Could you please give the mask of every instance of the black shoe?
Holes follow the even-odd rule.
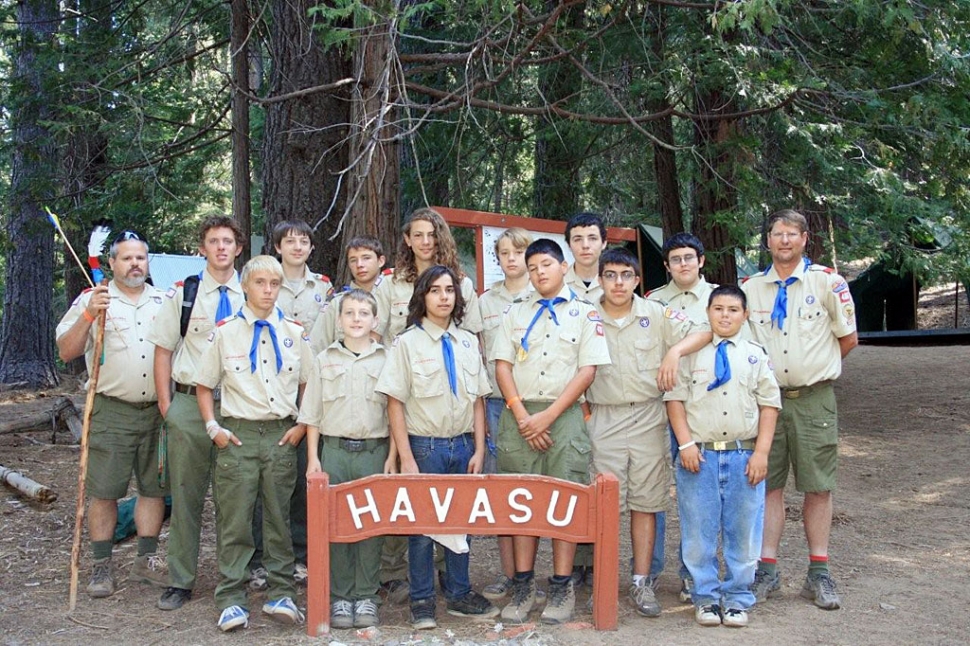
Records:
[[[168,587],[162,595],[157,603],[157,607],[162,610],[175,610],[181,608],[185,603],[191,599],[192,595],[192,590],[173,587]]]
[[[469,591],[462,598],[447,601],[447,612],[452,615],[461,617],[486,618],[490,618],[499,614],[499,610],[493,605],[482,595],[474,591]]]
[[[435,598],[411,601],[410,608],[411,613],[410,622],[413,628],[420,630],[433,629],[437,627],[435,616]]]

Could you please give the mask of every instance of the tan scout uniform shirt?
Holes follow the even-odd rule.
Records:
[[[338,325],[340,301],[344,293],[350,289],[360,289],[358,285],[353,281],[341,291],[336,293],[329,301],[325,300],[319,307],[319,314],[311,327],[305,326],[309,331],[311,347],[315,355],[327,348],[335,341],[343,340],[343,334]],[[374,290],[382,282],[383,276],[379,275],[373,286]],[[380,311],[377,315],[380,319]]]
[[[387,358],[385,347],[373,341],[366,351],[358,356],[336,341],[318,355],[313,362],[311,373],[304,393],[298,421],[318,428],[323,435],[355,439],[387,438],[389,434],[385,395],[376,391],[377,383]]]
[[[385,344],[390,344],[394,337],[405,330],[409,303],[414,290],[414,284],[391,277],[380,284],[374,291],[378,304],[379,325],[377,331],[381,336]],[[466,276],[461,281],[461,292],[466,304],[461,328],[476,334],[482,331],[482,323],[477,294],[471,279]]]
[[[117,286],[113,279],[108,285],[110,301],[104,336],[104,363],[100,368],[97,393],[132,403],[144,403],[157,401],[153,374],[154,346],[147,337],[162,306],[163,292],[146,283],[137,302],[132,302]],[[60,337],[68,331],[82,315],[91,298],[91,290],[85,290],[74,301],[56,328],[56,337]],[[85,358],[88,374],[93,369],[96,326],[91,325],[85,348]]]
[[[207,347],[199,362],[197,384],[212,388],[222,384],[221,412],[222,416],[252,421],[277,420],[296,416],[299,385],[308,381],[313,360],[308,339],[298,322],[284,317],[278,309],[268,319],[275,329],[282,362],[280,372],[276,372],[276,357],[269,330],[261,328],[256,360],[256,371],[252,371],[250,354],[257,317],[248,306],[243,306],[240,313],[221,322],[208,338]]]
[[[479,305],[482,317],[483,329],[483,336],[489,381],[492,387],[492,397],[502,397],[495,378],[495,363],[492,350],[495,340],[501,332],[501,325],[505,310],[512,302],[519,302],[525,298],[533,291],[530,283],[520,294],[511,294],[506,287],[503,280],[495,283],[479,298]]]
[[[526,401],[555,401],[580,367],[606,365],[610,363],[610,356],[601,317],[593,306],[575,297],[565,285],[557,296],[568,299],[554,307],[559,325],[555,324],[547,311],[538,319],[528,337],[529,349],[525,355],[521,347],[521,341],[540,306],[538,301],[542,298],[536,291],[522,302],[511,305],[503,321],[502,333],[496,338],[491,359],[507,361],[513,365],[513,378],[522,399]]]
[[[311,329],[320,312],[322,307],[333,294],[334,289],[329,277],[311,272],[305,268],[305,275],[298,289],[294,290],[286,279],[282,281],[276,305],[283,311],[284,315],[297,321],[308,331]]]
[[[587,288],[583,280],[576,274],[573,263],[569,268],[565,278],[565,282],[566,286],[571,288],[577,297],[590,303],[595,305],[599,303],[604,293],[603,289],[595,277]]]
[[[736,335],[729,339],[728,358],[731,370],[731,379],[720,387],[707,391],[708,385],[715,380],[715,367],[716,349],[722,338],[715,334],[712,342],[697,352],[681,360],[676,388],[664,395],[664,401],[684,401],[687,414],[687,420],[692,439],[698,442],[730,441],[752,439],[758,435],[759,405],[781,409],[780,391],[771,368],[765,347]]]
[[[663,302],[675,309],[684,312],[698,325],[702,325],[708,322],[707,308],[710,295],[716,285],[709,283],[701,276],[698,282],[689,290],[685,291],[678,287],[672,279],[666,285],[648,293],[646,298]]]
[[[656,378],[663,358],[669,348],[681,340],[692,331],[694,326],[686,314],[656,301],[647,300],[634,295],[631,313],[620,324],[600,309],[612,364],[599,367],[593,382],[585,394],[589,402],[595,405],[615,405],[653,401],[662,409],[662,394],[657,387]]]
[[[831,269],[820,265],[811,265],[807,268],[801,262],[791,276],[799,278],[787,288],[788,308],[782,331],[772,325],[771,314],[779,287],[773,282],[780,279],[773,266],[745,281],[742,287],[748,298],[749,326],[753,339],[766,347],[773,363],[778,382],[782,388],[796,388],[838,378],[841,373],[841,353],[838,339],[856,331],[854,304],[846,281]]]
[[[490,387],[479,351],[477,338],[469,332],[457,328],[453,323],[449,326],[455,358],[458,396],[451,391],[443,357],[441,337],[444,331],[425,317],[421,327],[414,326],[395,339],[376,389],[404,403],[406,427],[409,435],[429,437],[447,438],[474,431],[474,400],[490,394]]]
[[[203,352],[208,346],[207,340],[216,324],[215,317],[220,299],[219,284],[206,270],[203,274],[184,340],[180,336],[180,323],[183,299],[183,281],[177,281],[164,295],[162,306],[150,331],[147,338],[155,345],[174,352],[171,378],[176,382],[187,385],[196,385],[196,368]],[[236,273],[226,284],[233,312],[238,311],[245,299]]]

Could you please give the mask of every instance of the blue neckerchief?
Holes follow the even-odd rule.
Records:
[[[779,330],[783,329],[784,320],[787,318],[787,307],[788,303],[787,292],[787,288],[799,279],[795,276],[791,276],[784,281],[778,280],[773,282],[779,287],[776,297],[771,315],[772,325],[776,324]],[[812,264],[808,258],[804,258],[805,270]],[[772,265],[769,265],[764,272],[765,276],[770,269]]]
[[[269,321],[262,319],[258,319],[254,321],[254,327],[253,338],[250,351],[251,373],[255,373],[257,368],[258,350],[259,342],[261,331],[264,327],[268,329],[275,353],[276,363],[276,372],[279,373],[282,367],[282,359],[275,328]],[[276,308],[279,320],[283,320],[283,312],[278,308]],[[237,313],[237,316],[244,320],[246,319],[241,308]]]
[[[228,295],[228,286],[224,285],[220,285],[218,288],[220,293],[219,300],[215,317],[215,322],[218,322],[232,315],[232,305]],[[201,283],[204,274],[201,270],[198,275]]]
[[[445,366],[447,373],[450,388],[453,394],[457,397],[458,393],[457,386],[457,379],[454,349],[451,340],[451,336],[446,330],[441,336],[443,356]]]
[[[715,361],[715,379],[707,388],[708,392],[728,382],[731,378],[731,369],[727,353],[729,340],[724,339],[717,346]]]
[[[529,349],[528,337],[537,321],[545,310],[548,310],[555,325],[559,327],[559,322],[554,309],[555,305],[568,301],[565,297],[558,296],[550,299],[539,299],[537,302],[541,305],[531,321],[524,335],[521,340],[521,346],[523,350],[528,351]],[[575,298],[575,294],[570,289],[570,300]]]

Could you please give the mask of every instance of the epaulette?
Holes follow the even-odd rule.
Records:
[[[835,273],[835,270],[833,268],[822,265],[817,264],[813,264],[809,266],[809,270],[818,272],[819,271],[829,274]]]
[[[288,316],[284,316],[284,320],[292,323],[302,328],[304,327],[302,323],[299,321]]]
[[[741,282],[744,284],[751,278],[751,274],[747,276],[743,277]]]
[[[184,287],[184,280],[179,280],[175,282],[175,287]]]
[[[323,281],[333,284],[329,276],[322,274],[316,274],[317,279]]]
[[[575,301],[587,304],[595,308],[595,305],[590,301],[585,299],[578,296],[576,296]]]
[[[385,268],[381,273],[386,276],[391,275],[394,273],[394,268]]]
[[[752,345],[761,349],[765,354],[766,356],[768,353],[766,347],[759,343],[755,341],[749,339],[748,342]]]

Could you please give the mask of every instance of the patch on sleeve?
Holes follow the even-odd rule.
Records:
[[[749,355],[748,358],[748,362],[753,365],[757,364],[758,360],[758,358],[754,355]]]
[[[832,291],[835,293],[839,293],[847,290],[848,288],[847,283],[843,280],[842,280],[832,285]]]
[[[593,309],[587,313],[587,319],[594,322],[602,322],[602,319],[597,310]]]
[[[596,335],[601,337],[604,336],[604,331],[603,324],[601,323],[597,323],[595,327],[595,331]]]
[[[839,299],[841,303],[846,304],[851,302],[851,293],[847,290],[839,293]]]
[[[393,275],[395,269],[391,268],[387,268],[382,271],[382,275],[387,276]]]
[[[168,289],[165,294],[166,298],[172,299],[176,295],[177,291],[176,287],[174,286]]]
[[[301,335],[301,339],[305,342],[309,343],[310,342],[310,338],[307,332],[304,330]]]
[[[684,312],[668,307],[664,311],[664,317],[669,319],[673,319],[682,322],[689,320],[687,316]]]
[[[844,314],[847,319],[847,321],[851,320],[854,315],[854,308],[851,304],[843,305],[843,310]]]
[[[328,290],[326,296],[328,299],[332,297],[335,292],[334,288],[331,286]]]

